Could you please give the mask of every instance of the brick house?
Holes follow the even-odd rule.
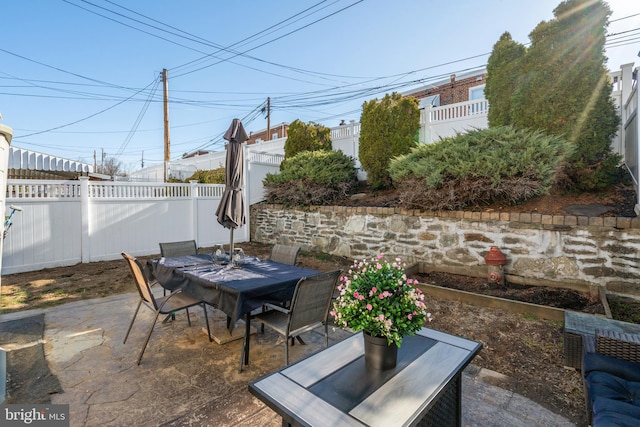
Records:
[[[267,129],[263,129],[259,131],[254,132],[250,132],[249,138],[246,143],[249,145],[264,141],[269,141],[275,139],[283,138],[287,137],[287,132],[289,127],[289,123],[284,122],[270,127],[269,131],[270,135],[267,135]]]
[[[405,96],[412,96],[420,100],[420,107],[422,108],[429,104],[433,106],[442,106],[484,98],[484,89],[487,73],[485,68],[460,74],[452,74],[449,78],[438,81],[402,94]]]

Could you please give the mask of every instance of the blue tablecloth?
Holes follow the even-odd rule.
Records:
[[[301,278],[318,274],[318,271],[246,256],[245,263],[239,268],[233,268],[228,265],[215,264],[210,255],[197,255],[193,256],[154,259],[148,262],[153,275],[163,287],[173,290],[179,288],[221,310],[230,318],[230,330],[234,326],[236,321],[266,302],[278,303],[290,300],[297,283]]]

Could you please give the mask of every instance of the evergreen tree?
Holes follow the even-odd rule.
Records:
[[[417,145],[416,137],[420,124],[420,116],[417,99],[410,97],[403,97],[395,91],[392,95],[387,94],[382,100],[375,99],[364,103],[360,122],[361,126],[359,141],[359,159],[367,175],[370,186],[375,189],[390,187],[391,181],[388,170],[390,161],[393,157],[408,153],[412,147]]]
[[[285,158],[291,158],[303,151],[332,150],[330,129],[322,125],[313,122],[305,123],[297,119],[289,125],[287,134],[288,136],[284,146]]]
[[[521,44],[514,41],[509,33],[505,32],[494,46],[493,50],[488,62],[487,69],[488,77],[484,91],[486,99],[488,99],[491,106],[488,113],[489,126],[493,127],[507,125],[511,124],[511,97],[517,86],[519,62],[526,52],[526,48]]]
[[[491,68],[488,72],[486,96],[490,104],[490,125],[511,124],[521,129],[528,128],[540,130],[548,134],[563,136],[576,145],[576,149],[565,170],[571,185],[586,190],[605,187],[612,182],[620,158],[611,154],[610,143],[618,128],[619,119],[611,97],[612,88],[608,79],[604,53],[605,33],[611,11],[602,0],[567,0],[560,3],[554,11],[555,19],[541,22],[530,34],[531,45],[522,56],[516,55],[519,47],[504,36],[496,44],[490,60]],[[516,52],[515,60],[511,62],[508,54]],[[513,90],[510,95],[508,89],[513,82]]]

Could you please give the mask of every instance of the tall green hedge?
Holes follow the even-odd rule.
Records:
[[[411,148],[417,145],[416,136],[420,126],[420,118],[418,102],[414,97],[403,97],[394,91],[391,95],[387,94],[382,100],[372,100],[364,103],[360,122],[361,126],[359,141],[359,158],[363,168],[367,173],[367,178],[371,187],[375,189],[388,187],[392,184],[388,171],[390,160],[396,156],[408,153]]]
[[[519,128],[538,129],[548,134],[562,136],[577,146],[566,168],[569,185],[582,190],[602,188],[611,184],[620,158],[612,154],[610,145],[619,125],[619,118],[611,96],[612,89],[605,64],[604,47],[606,30],[611,12],[607,4],[601,0],[567,0],[560,3],[554,11],[555,19],[541,22],[530,34],[531,45],[527,48],[512,41],[507,32],[496,44],[489,60],[487,83],[485,94],[490,104],[489,120],[491,126],[511,124]]]
[[[524,46],[514,41],[509,33],[505,32],[494,46],[493,50],[487,65],[487,72],[488,76],[484,92],[485,96],[490,102],[490,108],[488,114],[488,118],[489,126],[498,126],[510,124],[512,111],[511,104],[512,96],[516,89],[519,78],[519,64],[526,51]]]

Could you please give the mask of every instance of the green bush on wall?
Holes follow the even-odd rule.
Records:
[[[225,167],[220,167],[212,170],[198,170],[191,176],[183,181],[172,177],[168,178],[168,182],[185,182],[187,183],[194,180],[202,184],[225,184]]]
[[[305,123],[297,119],[288,126],[287,137],[284,147],[285,158],[291,158],[304,151],[332,150],[331,136],[331,132],[329,128],[313,122]]]
[[[367,179],[372,189],[391,187],[391,180],[388,173],[389,164],[391,159],[396,156],[408,153],[412,147],[417,145],[416,136],[420,127],[420,116],[417,99],[410,97],[404,97],[394,91],[392,95],[387,94],[382,100],[375,99],[364,103],[361,118],[361,125],[358,156],[363,168],[367,173]]]
[[[274,174],[267,174],[263,181],[265,188],[265,197],[267,202],[291,206],[320,205],[326,205],[349,194],[356,183],[356,177],[355,160],[340,151],[304,151],[291,158],[285,159],[281,165],[280,173]]]
[[[407,155],[400,156],[392,160],[389,171],[395,187],[399,190],[403,207],[429,210],[458,209],[479,204],[501,201],[515,203],[546,193],[557,178],[564,160],[572,153],[573,145],[561,137],[546,135],[539,131],[517,130],[511,125],[472,131],[442,140],[436,143],[420,145]]]

